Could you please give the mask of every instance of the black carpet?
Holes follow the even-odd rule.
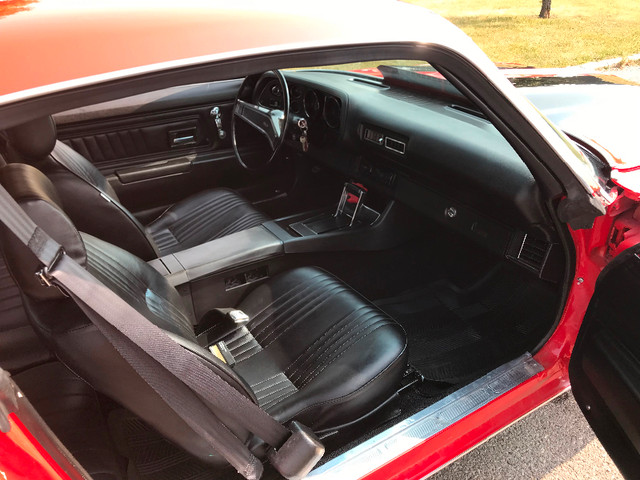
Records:
[[[199,461],[167,440],[132,413],[120,409],[111,412],[108,421],[112,437],[120,452],[129,461],[127,475],[129,480],[199,480],[232,479],[241,479],[231,467],[217,468]]]
[[[508,264],[497,267],[476,284],[464,289],[459,288],[451,282],[441,280],[403,292],[391,298],[380,299],[375,303],[400,323],[406,329],[409,345],[409,361],[428,380],[425,385],[436,390],[476,377],[535,347],[551,326],[557,306],[556,289],[519,268]]]

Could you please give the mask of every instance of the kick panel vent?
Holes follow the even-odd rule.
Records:
[[[558,280],[562,270],[561,265],[561,260],[560,249],[558,245],[522,232],[517,232],[512,238],[506,254],[507,258],[535,273],[541,278],[554,281]]]
[[[521,246],[517,259],[521,262],[539,271],[544,267],[551,245],[543,240],[536,239],[525,234]]]

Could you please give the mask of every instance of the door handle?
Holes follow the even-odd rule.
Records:
[[[195,143],[195,136],[191,135],[187,136],[179,137],[172,138],[172,146],[176,146]]]
[[[198,136],[197,127],[192,127],[184,129],[170,131],[168,132],[171,149],[172,148],[189,145],[194,145],[198,143]]]

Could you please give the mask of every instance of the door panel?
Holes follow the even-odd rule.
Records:
[[[170,205],[190,195],[207,188],[222,187],[236,189],[252,201],[264,200],[287,190],[293,179],[285,169],[274,169],[258,176],[250,174],[239,166],[234,156],[230,137],[232,106],[240,81],[233,80],[191,86],[177,87],[61,113],[55,116],[59,139],[87,158],[107,177],[117,193],[121,202],[144,223],[152,219]],[[209,112],[216,106],[221,109],[222,127],[226,135],[222,139]]]
[[[213,122],[209,115],[212,106],[204,106],[187,108],[169,112],[153,112],[140,115],[129,115],[125,117],[109,118],[62,126],[58,126],[59,139],[84,156],[104,173],[110,175],[120,168],[141,165],[162,159],[169,159],[181,155],[211,152],[224,147],[226,142],[219,139]],[[223,110],[223,118],[230,119],[231,104],[227,104]],[[175,143],[183,138],[192,140]]]
[[[119,125],[101,125],[101,131],[95,132],[88,132],[81,130],[77,135],[64,138],[64,135],[73,135],[73,132],[61,132],[61,139],[69,146],[83,155],[103,171],[110,172],[124,165],[143,163],[149,158],[168,157],[185,152],[192,152],[213,148],[211,136],[206,124],[197,116],[197,112],[185,112],[184,116],[173,118],[163,119],[158,115],[148,121],[142,118],[142,122],[126,119]],[[181,143],[175,143],[186,139]]]
[[[569,369],[573,393],[591,426],[623,474],[629,478],[634,478],[640,470],[640,256],[640,246],[635,246],[620,254],[600,275],[595,292],[586,314],[572,355]]]

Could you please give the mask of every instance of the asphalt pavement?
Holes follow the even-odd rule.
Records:
[[[491,479],[528,480],[536,479],[549,480],[623,480],[622,476],[592,431],[584,418],[571,393],[567,393],[537,410],[431,477],[432,480]]]

